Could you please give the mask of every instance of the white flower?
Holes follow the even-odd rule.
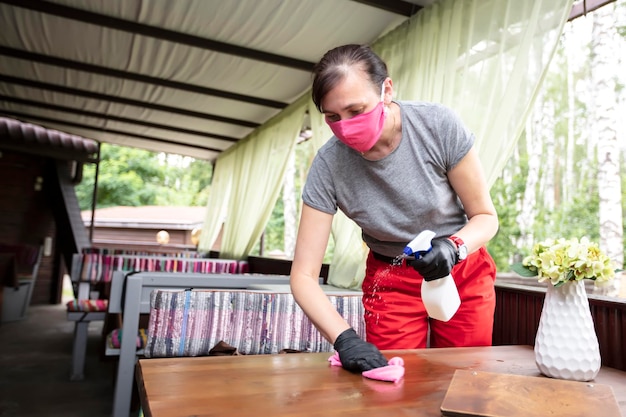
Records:
[[[553,285],[558,286],[568,281],[587,279],[593,280],[597,284],[604,284],[614,278],[616,270],[612,267],[610,258],[602,252],[597,244],[590,241],[586,236],[579,240],[577,238],[569,239],[560,238],[556,240],[552,239],[547,239],[534,245],[531,254],[522,261],[521,266],[537,276],[539,282],[550,281]]]

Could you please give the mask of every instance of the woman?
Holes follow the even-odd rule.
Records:
[[[387,72],[386,64],[367,46],[346,45],[328,51],[315,67],[312,94],[314,102],[335,135],[318,152],[312,164],[303,192],[303,206],[291,276],[291,288],[296,301],[324,336],[333,343],[345,368],[356,373],[386,365],[386,360],[378,349],[406,349],[427,347],[427,335],[431,347],[490,345],[495,304],[495,266],[484,246],[497,232],[498,222],[477,154],[473,147],[474,138],[452,111],[438,104],[419,102],[399,102],[393,100],[393,83]],[[364,241],[370,248],[362,287],[367,341],[362,340],[332,306],[317,282],[331,229],[332,218],[338,207],[361,227]],[[446,322],[429,319],[421,299],[421,280],[435,280],[450,274],[454,277],[461,299],[461,306],[453,318]],[[431,251],[420,259],[393,266],[393,260],[414,237],[424,229],[436,232]]]

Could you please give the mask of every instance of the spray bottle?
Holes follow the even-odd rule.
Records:
[[[430,317],[444,322],[450,320],[459,308],[460,304],[460,299],[456,285],[451,275],[449,273],[447,276],[437,280],[429,281],[423,280],[421,289],[422,299],[427,312]],[[435,231],[425,230],[416,236],[404,249],[403,257],[407,258],[413,256],[418,258],[432,249],[431,242],[435,235]]]

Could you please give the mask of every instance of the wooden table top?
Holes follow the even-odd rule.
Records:
[[[137,368],[137,377],[144,414],[149,417],[212,416],[243,417],[264,416],[360,416],[394,417],[399,416],[441,416],[441,406],[455,371],[461,369],[546,378],[541,376],[535,364],[532,346],[499,346],[497,347],[425,349],[383,352],[387,358],[399,356],[405,360],[405,377],[398,383],[375,381],[330,365],[327,360],[330,353],[302,353],[269,355],[147,359],[141,359]],[[623,417],[626,417],[626,372],[603,367],[593,383],[611,385]]]

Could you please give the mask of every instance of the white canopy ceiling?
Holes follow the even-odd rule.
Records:
[[[300,96],[310,87],[312,65],[330,48],[345,43],[370,43],[434,0],[175,0],[117,0],[99,1],[67,0],[0,0],[0,114],[104,142],[212,160]]]

